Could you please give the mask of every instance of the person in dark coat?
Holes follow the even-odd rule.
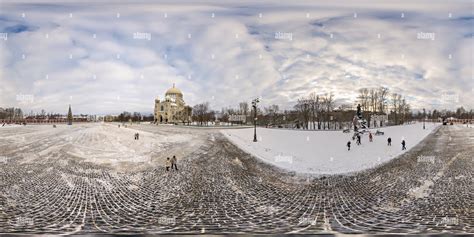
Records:
[[[372,142],[373,140],[373,138],[372,133],[369,133],[369,141]]]
[[[361,145],[361,136],[359,135],[357,135],[357,145]]]
[[[173,157],[171,159],[171,170],[173,170],[173,167],[176,171],[178,170],[177,167],[177,159],[175,155],[173,155]]]
[[[348,141],[347,143],[348,151],[350,151],[351,145],[351,141]]]
[[[406,144],[405,140],[402,140],[402,144],[401,142],[402,146],[402,150],[406,150]]]
[[[391,146],[391,139],[390,136],[387,140],[388,144],[386,145]]]

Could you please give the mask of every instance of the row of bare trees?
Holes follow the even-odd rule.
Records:
[[[311,122],[313,128],[317,128],[319,129],[328,127],[329,129],[331,117],[330,113],[334,110],[335,105],[333,93],[323,94],[325,95],[319,95],[313,92],[309,96],[298,99],[297,103],[294,107],[298,115],[298,122],[302,127],[304,129],[309,129]]]
[[[5,109],[0,107],[0,119],[7,119],[12,120],[19,119],[23,119],[23,113],[21,109],[12,107],[10,108],[5,108]]]
[[[381,113],[379,114],[385,113],[387,106],[388,99],[389,95],[389,89],[385,87],[381,87],[377,88],[363,88],[359,90],[359,94],[357,98],[359,104],[360,104],[363,111],[369,111],[373,113]]]
[[[304,129],[328,129],[337,123],[346,122],[350,122],[355,114],[355,112],[350,105],[342,104],[336,108],[335,99],[333,93],[320,94],[313,93],[299,99],[294,107],[297,116],[295,122]],[[356,104],[360,104],[363,112],[363,117],[367,119],[369,124],[371,115],[378,114],[388,114],[394,124],[399,124],[408,120],[411,114],[410,110],[410,106],[402,95],[395,93],[390,93],[388,88],[384,87],[376,88],[363,88],[359,90],[359,94],[357,98]]]
[[[114,121],[119,122],[126,122],[130,121],[134,122],[147,121],[152,121],[154,120],[154,116],[152,114],[142,115],[142,114],[138,112],[133,112],[133,113],[126,111],[124,111],[118,115],[114,120]]]
[[[215,111],[211,110],[208,102],[203,102],[205,103],[197,104],[195,105],[192,110],[192,117],[193,121],[198,122],[200,126],[204,125],[207,125],[209,121],[210,122],[215,120]]]
[[[389,93],[389,89],[385,87],[381,87],[377,88],[363,88],[359,90],[359,94],[357,98],[357,102],[361,105],[362,110],[364,111],[364,115],[368,120],[370,125],[370,115],[375,114],[389,114],[390,118],[394,124],[399,124],[404,122],[408,120],[411,114],[410,110],[410,106],[403,95],[396,93]]]

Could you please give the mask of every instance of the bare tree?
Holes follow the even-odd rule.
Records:
[[[396,93],[392,93],[391,98],[391,100],[392,112],[394,116],[394,120],[395,124],[398,124],[398,117],[397,113],[398,109],[398,94]]]
[[[273,125],[274,123],[275,125],[279,110],[279,106],[274,104],[268,107],[265,107],[265,112],[270,118],[272,122]]]
[[[326,94],[323,99],[323,103],[325,111],[326,119],[328,128],[329,130],[330,125],[330,121],[329,116],[330,118],[330,113],[331,113],[334,107],[334,95],[331,93],[327,94]]]
[[[385,108],[387,103],[387,99],[389,91],[389,89],[385,87],[380,87],[378,91],[378,95],[379,99],[378,100],[379,106],[378,106],[380,114],[385,112]]]
[[[298,99],[298,101],[296,105],[295,104],[295,108],[298,113],[298,119],[299,124],[301,124],[304,129],[308,129],[308,127],[311,111],[310,109],[311,107],[310,103],[311,104],[309,100],[305,98],[300,98],[302,99]]]
[[[316,127],[316,122],[317,120],[318,128],[319,130],[321,127],[320,117],[321,105],[321,101],[320,97],[314,93],[314,92],[309,95],[310,106],[311,110],[311,120],[313,124],[313,129],[317,128]]]
[[[403,102],[405,104],[402,104],[402,99],[402,95],[395,93],[393,93],[392,96],[391,100],[393,115],[394,113],[394,120],[395,124],[399,124],[400,123],[400,119],[404,110],[406,106],[406,102]]]
[[[368,111],[369,101],[369,90],[366,88],[361,88],[363,89],[359,89],[359,96],[357,98],[358,102],[361,106],[362,110],[366,111],[367,109]]]
[[[12,120],[17,119],[22,119],[23,117],[23,113],[21,109],[20,108],[16,108],[13,107],[9,108],[4,108],[6,109],[0,108],[0,119],[8,119]]]
[[[378,95],[378,91],[374,88],[373,88],[369,90],[370,95],[369,97],[370,107],[369,111],[374,112],[378,111],[377,110],[378,100],[379,99]]]
[[[409,111],[409,105],[407,103],[405,98],[404,97],[402,98],[400,94],[398,98],[399,101],[398,114],[400,114],[402,123],[406,122]]]
[[[249,104],[246,102],[240,102],[239,105],[240,113],[247,116],[248,114],[249,108]]]
[[[205,103],[198,104],[194,106],[192,111],[193,113],[194,120],[200,122],[201,127],[205,121],[206,122],[207,122],[209,118],[208,114],[209,112],[209,103],[207,102],[203,102]]]

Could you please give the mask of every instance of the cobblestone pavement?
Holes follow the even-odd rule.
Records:
[[[0,233],[77,233],[82,234],[106,232],[111,233],[342,233],[437,233],[445,231],[453,233],[474,233],[473,178],[474,129],[445,125],[407,153],[379,167],[356,174],[319,177],[306,177],[285,172],[263,163],[243,152],[229,142],[216,130],[165,128],[153,128],[141,125],[140,129],[158,133],[174,132],[191,133],[203,140],[183,158],[179,157],[179,171],[166,172],[161,163],[154,163],[139,169],[124,170],[75,158],[67,152],[71,142],[60,138],[67,131],[61,130],[54,136],[43,137],[41,132],[36,133],[37,140],[13,144],[4,139],[0,139],[0,189]],[[64,144],[60,148],[48,153],[53,144]],[[25,154],[36,156],[31,162]],[[24,128],[19,133],[33,132]],[[9,136],[1,131],[0,135]]]

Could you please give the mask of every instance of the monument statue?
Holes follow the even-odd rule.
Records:
[[[355,114],[353,121],[354,128],[354,132],[359,132],[359,129],[366,129],[367,127],[367,122],[363,117],[361,109],[361,105],[359,103],[357,106],[356,116]]]
[[[357,106],[357,117],[361,119],[362,119],[361,106],[359,103]]]

